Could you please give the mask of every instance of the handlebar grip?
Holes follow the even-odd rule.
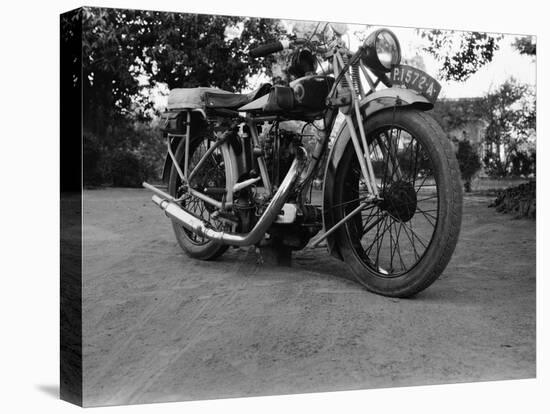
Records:
[[[274,53],[284,50],[285,48],[282,42],[280,41],[266,44],[253,49],[250,52],[250,56],[255,57],[263,57],[268,55]]]

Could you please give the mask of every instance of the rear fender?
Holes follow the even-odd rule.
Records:
[[[420,94],[410,89],[396,88],[388,88],[373,93],[364,98],[360,103],[360,110],[367,120],[378,112],[385,110],[390,110],[396,107],[409,107],[425,111],[429,110],[433,108],[433,104]],[[334,188],[337,169],[346,147],[351,137],[347,124],[343,122],[337,133],[326,163],[323,184],[323,225],[325,230],[329,229],[338,221],[332,208],[333,204]],[[331,254],[338,259],[343,260],[341,253],[333,235],[327,237],[327,246]],[[354,123],[358,122],[354,118]]]

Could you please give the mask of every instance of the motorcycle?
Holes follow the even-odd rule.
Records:
[[[152,200],[170,218],[179,246],[192,258],[210,260],[219,257],[231,246],[262,246],[267,243],[276,248],[295,250],[327,246],[329,253],[349,266],[355,279],[370,291],[386,296],[409,297],[425,289],[438,278],[448,264],[457,243],[462,215],[462,190],[458,165],[453,148],[441,128],[427,112],[433,108],[441,88],[436,79],[421,70],[401,63],[401,49],[397,37],[389,29],[378,29],[370,34],[356,52],[350,51],[337,27],[327,23],[323,30],[307,38],[292,37],[260,46],[250,51],[252,57],[262,57],[285,50],[289,61],[287,72],[292,79],[288,84],[265,84],[250,93],[240,94],[207,87],[173,89],[169,93],[167,109],[162,115],[162,133],[168,146],[163,175],[168,192],[147,183],[142,185],[154,193]],[[322,177],[322,191],[316,189]]]

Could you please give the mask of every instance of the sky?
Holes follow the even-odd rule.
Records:
[[[422,39],[415,28],[388,26],[372,26],[367,28],[363,25],[347,25],[347,33],[343,37],[349,41],[349,48],[354,52],[360,44],[359,39],[355,36],[354,32],[365,32],[369,33],[381,27],[386,27],[393,31],[399,39],[402,50],[402,57],[411,58],[418,54],[422,57],[428,73],[438,79],[442,85],[441,98],[458,98],[483,96],[489,91],[498,87],[508,78],[513,77],[522,83],[527,83],[536,86],[536,63],[532,56],[521,55],[511,46],[517,35],[505,35],[499,42],[499,49],[495,54],[492,61],[480,69],[466,80],[462,82],[452,81],[443,81],[438,77],[439,64],[432,56],[422,50],[422,46],[427,44],[426,40]],[[294,25],[315,27],[316,23],[312,22],[300,22],[284,21],[289,30]]]
[[[439,98],[458,98],[483,96],[489,91],[498,87],[508,78],[513,77],[522,83],[526,83],[536,86],[536,60],[530,56],[520,55],[518,51],[513,48],[512,44],[517,36],[513,35],[504,35],[499,44],[499,49],[495,54],[492,61],[480,69],[464,82],[451,81],[445,82],[438,79],[442,85],[442,91]],[[396,34],[401,43],[403,55],[412,57],[419,51],[425,41],[417,34],[415,29],[398,27],[388,27]],[[426,67],[426,71],[436,78],[439,68],[438,62],[425,52],[421,53]]]
[[[403,57],[411,58],[418,54],[422,57],[428,73],[440,81],[442,88],[439,98],[467,98],[484,96],[488,92],[497,88],[508,78],[513,77],[521,82],[536,86],[536,60],[530,56],[520,55],[518,51],[513,48],[512,44],[517,36],[506,34],[499,42],[499,47],[490,63],[484,66],[466,80],[461,82],[453,81],[444,81],[438,77],[439,64],[432,56],[422,50],[422,46],[426,44],[426,40],[421,38],[414,28],[386,26],[396,34],[400,42]],[[372,26],[367,28],[363,25],[347,25],[347,33],[343,36],[349,43],[349,48],[354,52],[360,44],[359,39],[355,36],[354,32],[370,32],[382,26]],[[283,20],[284,24],[289,32],[296,26],[307,32],[314,29],[318,22],[307,22]],[[158,88],[153,92],[156,107],[161,108],[165,107],[168,92],[167,88]],[[262,83],[270,80],[263,76],[254,76],[249,79],[249,86],[242,92],[248,92],[254,89]],[[239,36],[243,28],[242,24],[236,27],[228,27],[225,34],[229,37]]]

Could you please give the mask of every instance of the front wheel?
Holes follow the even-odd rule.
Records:
[[[397,297],[408,297],[422,291],[435,281],[448,264],[457,243],[461,223],[462,209],[462,192],[458,164],[451,144],[438,124],[426,113],[409,109],[396,109],[377,113],[368,119],[364,124],[380,200],[371,202],[361,212],[346,222],[336,233],[335,239],[345,262],[350,266],[357,280],[369,290],[382,295]],[[337,167],[335,181],[335,197],[333,206],[338,220],[349,214],[368,198],[365,184],[362,178],[356,153],[350,140]]]

